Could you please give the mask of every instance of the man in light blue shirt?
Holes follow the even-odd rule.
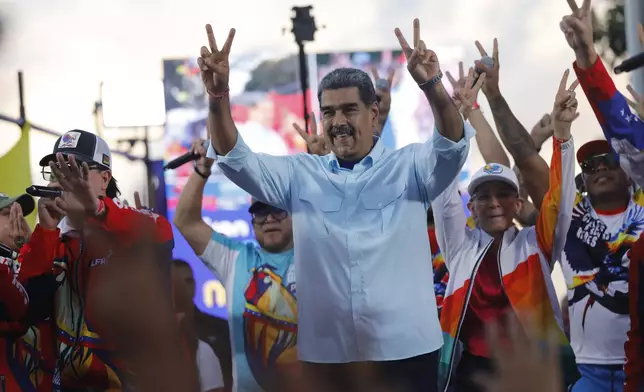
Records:
[[[304,370],[325,392],[354,390],[351,362],[375,362],[373,381],[380,385],[412,391],[436,391],[437,351],[443,346],[432,285],[427,282],[432,273],[425,213],[430,204],[457,176],[466,160],[473,129],[465,123],[441,82],[442,75],[436,55],[419,39],[419,22],[414,20],[414,49],[410,47],[398,29],[396,34],[408,59],[408,70],[428,98],[436,120],[436,132],[431,140],[423,144],[413,144],[397,151],[386,149],[372,133],[378,125],[379,111],[374,87],[368,75],[360,70],[344,68],[334,70],[321,81],[318,96],[325,140],[333,152],[325,156],[302,154],[278,157],[253,153],[238,134],[232,119],[228,94],[228,56],[234,35],[233,29],[221,50],[217,48],[211,28],[207,26],[210,49],[203,47],[199,61],[205,86],[210,98],[208,128],[212,143],[208,152],[228,178],[261,201],[292,213],[298,301],[298,354]]]

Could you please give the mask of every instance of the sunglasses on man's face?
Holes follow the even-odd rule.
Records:
[[[49,167],[45,166],[46,167],[42,167],[41,172],[43,179],[48,182],[56,182],[56,178],[54,173],[52,173]],[[94,170],[98,170],[100,171],[104,169],[99,166],[94,164],[89,164],[88,166],[90,171]]]
[[[288,212],[274,207],[265,207],[256,212],[252,213],[252,224],[262,225],[266,223],[269,215],[273,217],[276,221],[280,222],[288,217]]]
[[[619,163],[614,154],[610,153],[605,153],[607,154],[596,155],[589,158],[581,162],[580,165],[583,172],[587,174],[592,174],[601,171],[602,167],[608,170],[614,170],[619,168]]]

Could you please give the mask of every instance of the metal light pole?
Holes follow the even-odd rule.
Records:
[[[627,51],[629,56],[633,56],[643,51],[644,50],[638,36],[638,24],[644,24],[644,1],[640,0],[626,0],[624,12],[625,19],[625,25],[627,44]],[[644,94],[644,68],[641,68],[630,73],[631,80],[631,84],[639,94]]]

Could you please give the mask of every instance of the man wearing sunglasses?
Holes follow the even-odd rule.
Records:
[[[582,145],[577,152],[577,160],[582,170],[582,177],[585,194],[578,193],[572,213],[572,221],[561,258],[562,268],[567,285],[571,344],[575,352],[576,361],[582,377],[573,387],[572,391],[599,390],[606,391],[621,390],[625,379],[623,368],[625,362],[624,345],[630,325],[628,302],[629,287],[628,283],[631,248],[644,228],[644,196],[641,190],[633,188],[631,179],[621,167],[617,156],[607,140],[595,140]]]
[[[53,152],[41,159],[43,177],[51,188],[62,189],[63,195],[54,199],[40,198],[38,202],[39,222],[27,244],[20,276],[53,275],[53,288],[42,288],[37,292],[28,291],[33,312],[39,314],[42,320],[50,319],[56,337],[57,369],[60,377],[55,377],[63,390],[125,390],[129,381],[124,378],[128,373],[123,367],[122,359],[115,354],[111,345],[99,336],[104,326],[95,316],[93,303],[100,297],[95,294],[106,272],[105,267],[114,251],[131,250],[149,235],[158,245],[158,259],[165,268],[158,280],[166,278],[169,287],[173,243],[172,230],[167,220],[147,210],[138,210],[118,200],[119,191],[112,173],[111,152],[106,142],[94,134],[80,130],[73,130],[64,134],[56,141]],[[171,314],[171,299],[168,295],[169,316]]]
[[[213,230],[202,218],[202,205],[203,191],[211,172],[214,161],[207,158],[202,142],[196,142],[191,149],[202,158],[195,162],[194,171],[183,189],[175,212],[174,223],[197,255],[222,283],[225,289],[232,350],[234,391],[286,391],[299,386],[299,367],[296,350],[297,326],[296,298],[292,222],[288,212],[253,199],[249,211],[252,217],[253,229],[259,246],[231,239]]]

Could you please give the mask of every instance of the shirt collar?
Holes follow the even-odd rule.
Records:
[[[385,148],[379,137],[373,136],[374,145],[369,154],[360,161],[357,165],[362,165],[365,169],[370,167],[381,158],[385,151]],[[334,153],[327,154],[328,160],[328,166],[331,171],[338,171],[340,167],[338,160]]]

